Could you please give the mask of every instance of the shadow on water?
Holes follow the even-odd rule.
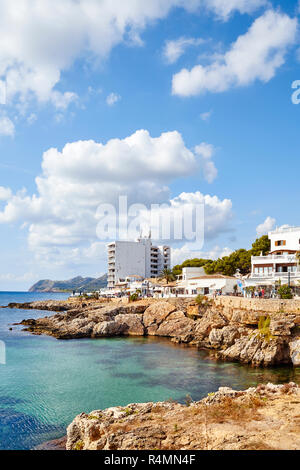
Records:
[[[48,440],[55,437],[59,434],[63,434],[65,430],[64,426],[44,424],[36,418],[27,414],[17,411],[13,408],[0,408],[0,450],[13,449],[23,450],[32,448],[44,441]],[[35,432],[31,433],[34,428]]]

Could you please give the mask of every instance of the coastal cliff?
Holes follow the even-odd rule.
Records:
[[[300,301],[261,301],[257,303],[244,299],[225,297],[214,300],[204,299],[199,305],[192,299],[174,299],[162,300],[148,299],[130,303],[120,301],[82,301],[74,299],[67,301],[54,301],[34,302],[30,304],[11,304],[10,307],[31,309],[48,310],[62,312],[46,318],[24,320],[21,324],[26,326],[26,330],[34,334],[46,334],[60,339],[95,338],[118,336],[154,336],[170,338],[173,342],[208,350],[218,359],[239,362],[256,366],[269,366],[287,364],[300,365]]]
[[[296,384],[291,383],[283,385],[260,385],[242,392],[226,388],[220,388],[218,392],[209,394],[207,398],[199,402],[186,401],[186,405],[170,402],[131,404],[126,407],[117,407],[94,411],[88,414],[83,413],[76,417],[67,430],[67,450],[247,450],[300,450],[300,421],[299,417],[300,391]]]

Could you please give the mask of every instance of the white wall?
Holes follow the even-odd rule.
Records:
[[[125,242],[117,241],[116,244],[116,249],[115,278],[117,282],[120,279],[124,279],[128,276],[138,275],[144,278],[146,277],[145,266],[145,245],[135,242]]]
[[[271,251],[297,250],[296,251],[300,250],[300,243],[299,245],[300,237],[300,227],[296,228],[292,228],[284,230],[279,231],[275,231],[269,232],[268,236],[271,241]],[[282,246],[275,246],[275,242],[280,240],[286,240],[286,245]]]

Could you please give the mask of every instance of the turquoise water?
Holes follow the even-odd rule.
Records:
[[[6,365],[0,365],[0,449],[29,449],[45,441],[61,437],[65,434],[66,427],[77,414],[117,405],[127,405],[127,403],[165,400],[171,398],[183,401],[186,395],[190,394],[194,400],[198,400],[221,386],[229,386],[241,389],[263,382],[283,383],[292,380],[300,383],[300,369],[282,368],[267,370],[259,370],[241,366],[237,364],[214,362],[203,352],[173,345],[170,341],[141,338],[117,338],[111,339],[59,341],[50,337],[34,336],[22,331],[22,327],[13,326],[13,331],[8,331],[11,324],[26,318],[36,318],[50,313],[32,311],[0,309],[0,340],[4,341],[6,346]],[[48,298],[65,298],[65,295],[20,293],[0,293],[0,305],[6,305],[10,302],[22,302]]]

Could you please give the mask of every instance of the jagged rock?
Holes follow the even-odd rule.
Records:
[[[123,334],[126,334],[134,336],[144,336],[145,330],[142,320],[142,316],[138,314],[120,314],[115,317],[115,322],[123,326],[124,329]]]
[[[257,333],[252,335],[239,339],[230,347],[224,351],[222,351],[218,354],[224,359],[238,361],[245,363],[250,363],[257,366],[273,365],[281,363],[289,363],[290,361],[287,345],[283,340],[278,339],[274,339],[267,341],[259,336]]]
[[[271,319],[270,326],[270,333],[274,336],[287,336],[291,335],[291,331],[295,326],[295,325],[294,321],[295,317],[284,317],[286,318],[275,319]]]
[[[249,334],[248,330],[245,328],[238,328],[235,326],[226,326],[221,329],[212,329],[209,335],[209,341],[213,348],[219,348],[223,346],[230,346],[234,344],[236,339],[239,339],[241,336]]]
[[[98,324],[94,326],[93,331],[93,337],[107,337],[121,335],[125,331],[126,327],[124,324],[115,322],[116,321],[107,321]]]
[[[215,328],[219,329],[227,325],[227,320],[217,311],[208,311],[206,315],[200,320],[196,321],[195,334],[196,338],[202,339],[210,335],[211,330]]]
[[[182,311],[177,311],[179,312],[174,312],[170,314],[167,318],[159,327],[156,332],[156,336],[174,337],[190,335],[191,337],[192,333],[193,335],[195,322],[192,320],[186,317]]]
[[[300,338],[298,338],[290,343],[289,345],[290,351],[290,355],[292,362],[294,366],[299,367],[300,365]]]
[[[155,335],[160,325],[172,312],[176,311],[176,306],[168,302],[161,301],[153,304],[147,308],[143,316],[143,322],[149,336]]]
[[[230,322],[238,323],[242,325],[257,325],[259,321],[259,317],[262,315],[258,312],[245,310],[241,310],[237,309],[238,310],[234,310],[230,318]]]

